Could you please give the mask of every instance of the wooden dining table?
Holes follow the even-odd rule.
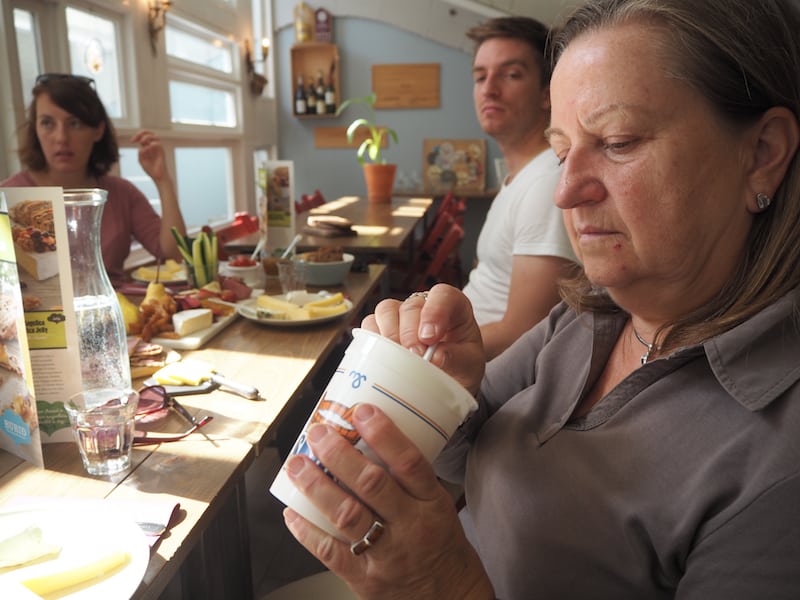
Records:
[[[383,259],[401,253],[413,251],[413,242],[415,231],[426,226],[434,198],[426,196],[394,197],[390,203],[374,203],[361,196],[344,196],[298,215],[295,224],[296,232],[302,235],[296,247],[300,252],[328,246],[337,246],[359,258],[364,257]],[[304,233],[308,215],[332,215],[349,219],[356,235],[331,237]],[[260,239],[260,234],[256,232],[225,243],[225,249],[228,254],[253,252]]]
[[[353,310],[344,317],[320,324],[303,326],[280,326],[260,324],[240,317],[199,349],[181,352],[183,357],[206,361],[227,378],[257,387],[262,398],[254,401],[220,389],[204,394],[181,396],[181,403],[196,417],[211,415],[214,419],[200,431],[180,441],[133,448],[132,467],[123,474],[107,477],[91,477],[84,472],[75,443],[45,443],[43,469],[0,449],[0,507],[21,497],[41,497],[71,499],[102,499],[137,503],[155,500],[180,504],[175,520],[153,548],[145,576],[133,597],[138,600],[160,598],[165,589],[179,589],[182,598],[253,598],[253,593],[245,493],[245,473],[256,457],[271,441],[307,384],[342,341],[349,338],[351,328],[360,323],[361,315],[378,299],[375,294],[385,267],[374,263],[364,272],[351,272],[341,290],[353,302]],[[166,431],[179,431],[187,426],[176,414],[169,414],[163,425]],[[267,293],[279,293],[276,282],[268,282]]]

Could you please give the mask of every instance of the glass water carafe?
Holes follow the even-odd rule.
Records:
[[[81,364],[82,389],[87,390],[106,388],[122,389],[131,387],[130,367],[124,321],[115,291],[106,272],[102,258],[100,239],[100,228],[103,209],[107,199],[107,191],[99,189],[66,189],[64,193],[64,199],[71,265],[74,302]]]

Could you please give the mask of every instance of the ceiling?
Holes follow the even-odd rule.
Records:
[[[541,21],[548,25],[552,25],[558,20],[559,16],[567,12],[569,8],[582,4],[582,0],[442,0],[448,4],[488,17],[507,15],[518,15],[531,17]]]

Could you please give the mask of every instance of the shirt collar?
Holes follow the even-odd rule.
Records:
[[[751,411],[759,410],[767,406],[800,379],[800,288],[796,288],[773,304],[738,326],[705,342],[703,346],[713,372],[720,383],[735,400]]]

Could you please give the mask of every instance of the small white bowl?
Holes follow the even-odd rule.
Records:
[[[240,278],[245,284],[251,287],[261,287],[262,282],[264,275],[263,267],[258,261],[256,264],[251,266],[232,266],[227,263],[223,263],[220,267],[220,274]]]
[[[354,261],[354,255],[344,252],[342,261],[326,262],[312,262],[303,260],[303,255],[297,255],[294,260],[302,260],[306,266],[306,284],[310,286],[326,286],[343,285]]]

